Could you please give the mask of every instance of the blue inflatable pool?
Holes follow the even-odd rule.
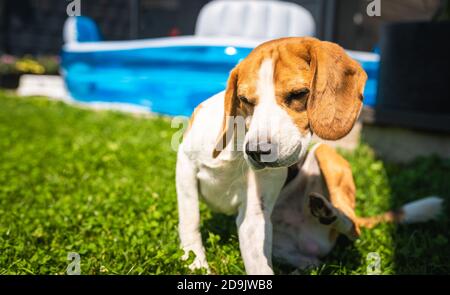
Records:
[[[132,41],[101,41],[95,23],[86,18],[78,18],[73,31],[77,33],[75,41],[64,44],[62,55],[62,71],[67,88],[72,98],[82,102],[126,103],[139,106],[157,113],[172,115],[190,115],[196,105],[216,93],[224,90],[230,70],[252,50],[259,42],[239,39],[207,38],[192,36]],[[350,55],[361,63],[369,76],[365,91],[365,104],[375,105],[378,55],[371,53],[349,52]]]
[[[172,115],[190,115],[194,107],[210,96],[224,89],[227,81],[229,71],[243,58],[250,52],[251,48],[246,48],[218,46],[171,46],[165,47],[142,48],[123,50],[114,50],[87,52],[76,52],[64,51],[62,57],[62,66],[64,70],[67,88],[74,99],[85,102],[116,102],[133,104],[146,107],[153,112]]]

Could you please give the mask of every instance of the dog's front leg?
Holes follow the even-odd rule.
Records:
[[[241,254],[243,258],[247,274],[273,274],[272,265],[272,231],[271,214],[277,198],[280,192],[287,175],[287,168],[282,168],[274,170],[261,170],[257,171],[249,170],[248,177],[247,193],[239,209],[237,220],[238,231]]]
[[[189,267],[192,270],[200,268],[205,268],[209,271],[208,263],[206,259],[205,250],[203,246],[199,227],[200,227],[199,197],[198,192],[198,183],[196,175],[196,169],[191,161],[180,148],[178,154],[176,170],[176,184],[178,204],[179,224],[179,234],[181,242],[181,246],[185,253],[182,258],[185,260],[189,257],[189,251],[193,251],[196,256],[193,262]]]

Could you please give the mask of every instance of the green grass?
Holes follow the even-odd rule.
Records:
[[[170,147],[171,136],[176,131],[170,127],[170,120],[162,118],[141,118],[113,112],[94,112],[39,98],[20,98],[0,91],[0,274],[64,274],[68,265],[67,256],[70,251],[81,254],[81,270],[83,274],[184,274],[190,272],[180,260],[181,252],[178,248],[176,197],[174,181],[175,152]],[[381,258],[381,271],[387,274],[412,273],[450,273],[449,217],[447,204],[446,213],[439,221],[407,226],[381,225],[372,230],[364,230],[360,239],[353,244],[343,239],[321,267],[305,272],[315,274],[365,274],[367,265],[366,257],[369,252],[378,252]],[[432,194],[442,195],[448,203],[450,195],[450,161],[433,157],[419,159],[408,165],[389,165],[377,160],[368,146],[362,144],[355,152],[345,154],[352,164],[358,189],[358,213],[364,215],[379,213],[408,201]],[[213,214],[202,204],[202,232],[211,269],[216,274],[241,274],[245,271],[239,254],[237,236],[233,218]],[[285,273],[292,270],[276,267],[277,272]]]

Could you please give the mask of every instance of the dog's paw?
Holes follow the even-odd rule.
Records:
[[[336,221],[337,218],[335,210],[326,198],[319,194],[315,193],[311,193],[309,197],[309,205],[311,214],[318,219],[321,224],[328,225]]]
[[[211,274],[211,272],[208,264],[206,260],[207,259],[200,259],[196,257],[194,260],[188,267],[191,271],[199,270],[200,269],[205,269],[207,274]]]
[[[195,257],[193,261],[188,267],[191,271],[193,271],[201,269],[205,269],[207,273],[208,274],[212,273],[211,272],[204,253],[204,250],[198,250],[196,251],[192,249],[186,249],[188,248],[184,249],[185,252],[181,259],[185,261],[189,259],[189,253],[192,251],[194,253]]]

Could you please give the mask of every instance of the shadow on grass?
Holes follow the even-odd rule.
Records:
[[[372,229],[363,229],[361,238],[353,243],[344,237],[340,237],[336,246],[330,254],[321,260],[325,263],[317,268],[294,272],[298,274],[366,274],[368,253],[375,252],[381,256],[381,273],[386,274],[450,274],[450,254],[449,234],[450,224],[449,215],[450,189],[450,160],[445,160],[435,157],[419,158],[409,164],[398,164],[386,163],[375,158],[363,148],[358,151],[353,155],[347,155],[353,170],[358,192],[357,201],[357,213],[362,216],[368,216],[382,213],[387,210],[400,208],[404,204],[424,197],[435,195],[444,198],[444,213],[438,220],[425,223],[407,225],[381,224]],[[240,256],[235,217],[218,214],[207,211],[202,213],[203,224],[201,230],[205,247],[216,250],[213,255],[220,255],[227,259],[231,252],[236,254],[233,261],[239,263],[239,271],[244,271]],[[274,271],[279,274],[291,274],[296,269],[274,261]],[[211,235],[221,238],[211,239]],[[219,250],[228,247],[228,251]],[[219,268],[218,273],[222,273]]]
[[[328,263],[325,267],[320,267],[314,270],[308,269],[296,272],[299,274],[308,274],[316,272],[323,274],[330,274],[341,271],[343,268],[346,271],[356,269],[361,265],[362,256],[358,250],[350,240],[343,236],[340,236],[338,240],[335,248],[330,255],[323,259],[323,262]],[[220,239],[216,243],[221,246],[228,245],[231,241],[235,241],[237,243],[233,243],[238,251],[239,246],[237,242],[238,240],[237,229],[235,221],[236,217],[216,213],[212,213],[204,219],[201,231],[204,245],[209,245],[208,238],[209,234],[219,235]],[[289,274],[295,271],[295,267],[282,264],[274,259],[273,264],[275,273],[280,274]],[[340,264],[336,264],[335,261],[340,261]]]
[[[282,264],[280,262],[274,261],[274,268],[278,274],[298,274],[302,275],[317,274],[325,275],[338,274],[350,274],[351,271],[359,268],[363,259],[363,257],[352,241],[341,235],[339,236],[335,247],[330,254],[320,260],[324,263],[320,266],[308,269],[300,270],[288,265]]]
[[[438,220],[419,224],[399,225],[392,227],[392,235],[394,251],[393,266],[395,274],[450,274],[450,245],[449,241],[450,225],[449,212],[450,190],[450,161],[433,156],[419,158],[408,164],[386,164],[385,168],[391,191],[391,208],[399,208],[404,204],[428,196],[438,196],[444,199],[444,206],[443,213]]]
[[[230,216],[218,213],[211,213],[210,217],[205,219],[201,231],[204,242],[205,244],[207,236],[208,238],[208,233],[212,233],[220,236],[220,240],[218,242],[219,245],[227,244],[230,239],[237,239],[237,235],[236,216]]]

